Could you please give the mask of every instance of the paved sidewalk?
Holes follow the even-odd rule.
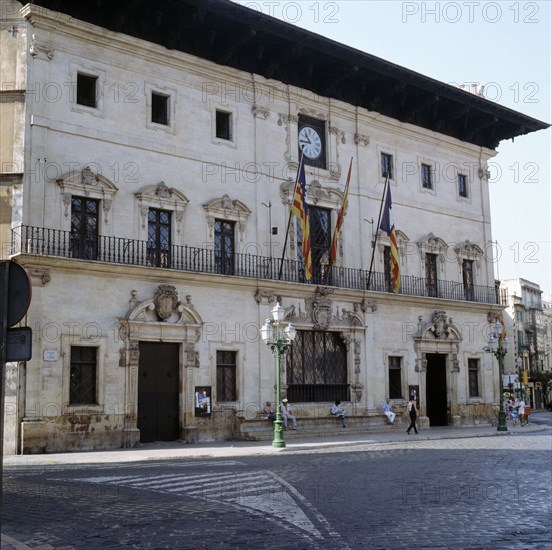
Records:
[[[508,432],[497,432],[496,426],[454,428],[450,427],[438,427],[420,430],[418,435],[395,431],[349,435],[345,430],[334,436],[296,438],[286,442],[286,447],[282,449],[273,448],[270,441],[240,441],[206,442],[191,444],[176,442],[144,444],[136,448],[81,452],[9,456],[4,456],[4,467],[74,464],[133,462],[149,460],[161,460],[195,458],[223,458],[245,456],[268,455],[279,453],[305,452],[317,450],[377,444],[389,444],[420,440],[465,438],[499,436],[504,437],[549,429],[547,425],[530,423],[526,426],[508,426]]]

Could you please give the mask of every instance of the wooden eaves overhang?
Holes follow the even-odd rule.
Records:
[[[480,146],[493,149],[503,140],[548,128],[548,124],[475,95],[363,52],[226,0],[33,0],[32,3],[108,29],[193,55],[210,61],[309,90],[319,95],[335,99]]]

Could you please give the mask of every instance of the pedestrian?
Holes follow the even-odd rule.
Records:
[[[264,413],[267,415],[267,419],[270,421],[275,421],[276,419],[276,415],[273,407],[271,402],[270,401],[266,401],[264,409]]]
[[[390,404],[390,399],[388,398],[387,397],[382,406],[383,406],[383,410],[388,420],[388,422],[387,420],[388,425],[393,425],[396,415],[392,410],[392,408]]]
[[[346,418],[349,413],[341,407],[341,403],[340,400],[336,400],[334,404],[331,409],[331,414],[337,417],[341,417],[342,421],[342,427],[346,429]]]
[[[527,422],[525,415],[525,403],[522,397],[518,403],[518,416],[520,423],[521,426],[523,426],[528,423]]]
[[[288,425],[288,420],[291,420],[292,424],[292,429],[295,430],[297,429],[297,420],[296,416],[292,415],[292,410],[287,398],[283,398],[281,406],[281,412],[284,428],[287,429]]]
[[[418,410],[417,408],[415,396],[412,395],[409,402],[407,406],[407,410],[409,414],[411,422],[406,432],[409,434],[412,429],[414,429],[415,433],[418,434],[418,431],[416,427],[416,419],[418,415]]]

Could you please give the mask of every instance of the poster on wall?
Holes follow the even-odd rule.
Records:
[[[409,385],[409,390],[408,395],[409,399],[413,396],[414,396],[418,410],[420,410],[420,397],[419,386],[417,385]]]
[[[195,416],[200,417],[211,417],[211,388],[212,387],[208,386],[195,387]]]

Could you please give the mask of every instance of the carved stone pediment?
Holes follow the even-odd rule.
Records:
[[[102,208],[104,212],[105,219],[105,223],[108,223],[108,214],[111,208],[112,200],[118,189],[116,185],[100,173],[93,171],[89,166],[85,166],[82,170],[69,172],[61,178],[57,179],[56,183],[62,191],[62,198],[64,206],[64,216],[68,217],[72,196],[75,195],[83,196],[102,201]]]
[[[237,199],[232,199],[226,194],[221,197],[213,199],[202,206],[207,214],[207,220],[211,239],[213,236],[213,229],[216,218],[237,222],[240,234],[240,239],[242,241],[247,219],[252,211],[241,201]]]
[[[149,186],[139,192],[135,193],[142,220],[142,229],[146,228],[148,212],[149,208],[159,208],[164,210],[173,211],[175,215],[177,234],[181,234],[181,226],[184,216],[185,209],[189,201],[185,195],[173,187],[169,187],[162,181],[154,185]]]

